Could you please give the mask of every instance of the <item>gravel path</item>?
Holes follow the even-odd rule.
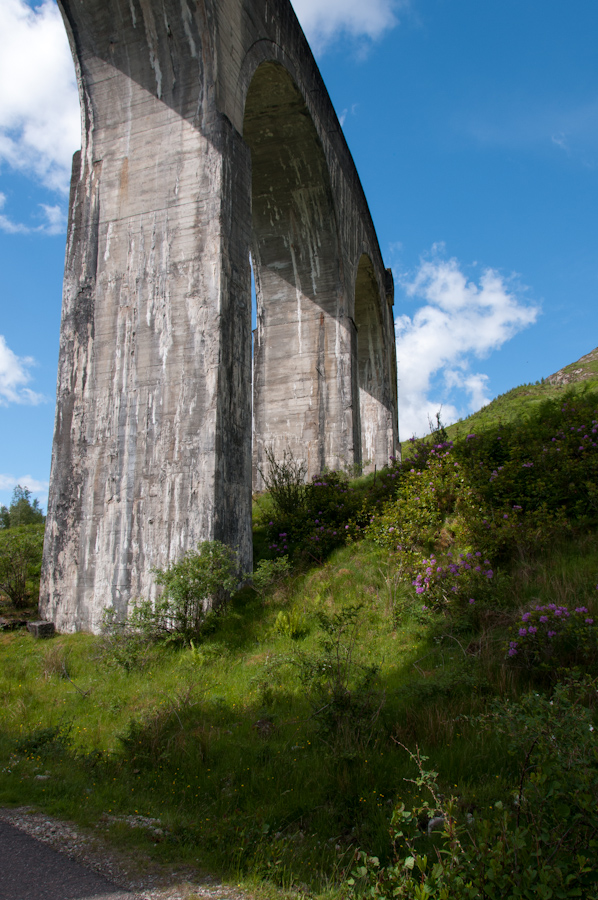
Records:
[[[188,868],[161,866],[138,852],[130,853],[119,851],[102,838],[101,827],[91,832],[27,808],[14,809],[0,809],[0,900],[88,900],[201,900],[249,900],[248,895],[218,883],[215,879]]]

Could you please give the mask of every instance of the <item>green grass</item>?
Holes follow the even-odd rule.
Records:
[[[21,632],[0,637],[2,710],[0,714],[0,805],[33,805],[85,825],[105,816],[141,815],[160,819],[167,833],[163,836],[116,821],[108,828],[115,842],[143,848],[160,860],[193,862],[225,876],[264,878],[283,886],[302,883],[319,892],[338,881],[358,845],[384,858],[389,851],[388,824],[393,802],[410,799],[412,767],[398,741],[429,754],[445,786],[479,809],[500,797],[513,777],[512,762],[496,740],[467,723],[495,693],[516,695],[528,684],[503,658],[506,630],[520,608],[534,601],[582,600],[597,613],[598,540],[589,534],[580,542],[566,542],[544,559],[519,568],[503,585],[498,613],[486,610],[487,622],[452,624],[424,617],[406,586],[395,586],[387,553],[365,542],[337,551],[326,564],[303,574],[264,600],[249,590],[240,593],[197,649],[152,649],[143,670],[129,673],[106,665],[99,637],[67,634],[42,643]],[[297,664],[299,654],[318,654],[321,635],[317,616],[355,604],[363,604],[354,663],[379,665],[379,688],[386,700],[368,747],[329,746],[319,730]],[[299,614],[307,624],[307,636],[295,641],[275,628],[280,612]],[[60,744],[60,728],[72,741],[66,749]]]
[[[114,843],[146,851],[159,861],[196,864],[221,876],[314,893],[335,891],[359,848],[386,860],[390,857],[389,822],[394,804],[414,800],[416,771],[406,749],[419,747],[439,776],[441,790],[477,816],[498,800],[508,799],[519,783],[518,763],[494,732],[481,728],[479,719],[496,697],[517,699],[531,688],[544,691],[553,673],[528,670],[505,653],[522,612],[539,604],[583,605],[598,619],[598,536],[595,509],[595,464],[590,436],[559,443],[558,465],[544,469],[544,448],[562,411],[560,402],[530,421],[524,433],[511,428],[512,451],[523,444],[526,455],[501,465],[502,491],[519,491],[531,504],[538,496],[556,510],[575,493],[568,528],[553,529],[549,515],[534,520],[539,535],[510,547],[474,605],[438,603],[436,613],[425,608],[400,568],[404,558],[393,537],[390,551],[363,538],[334,551],[322,564],[308,567],[303,552],[291,577],[261,596],[248,586],[236,594],[225,611],[208,619],[201,637],[192,647],[150,644],[128,672],[118,664],[107,640],[89,635],[63,635],[37,642],[23,630],[0,635],[0,805],[31,805],[87,826],[102,821]],[[534,393],[513,393],[477,415],[479,430],[497,421],[496,415],[521,419],[543,387]],[[392,474],[379,473],[351,483],[359,502],[370,502],[374,520]],[[254,545],[256,562],[268,556],[269,497],[255,497]],[[489,439],[464,443],[453,452],[503,453],[504,446]],[[159,819],[164,833],[126,823],[127,815]],[[459,552],[458,540],[440,529],[438,537]],[[496,503],[503,520],[502,494],[489,494],[484,503]],[[496,490],[481,464],[483,490]],[[584,494],[568,483],[576,471]],[[354,608],[360,609],[354,633],[349,623]],[[476,530],[475,501],[467,527]],[[531,475],[526,466],[533,445],[535,455]],[[521,498],[508,494],[509,508]]]

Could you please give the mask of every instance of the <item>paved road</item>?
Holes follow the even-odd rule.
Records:
[[[0,900],[138,900],[137,896],[122,890],[98,875],[5,822],[0,821]]]

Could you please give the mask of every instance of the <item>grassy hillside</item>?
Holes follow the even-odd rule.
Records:
[[[430,888],[425,897],[483,897],[439,882],[449,874],[420,872],[422,857],[434,858],[444,839],[427,833],[427,822],[440,812],[456,831],[447,836],[457,874],[487,858],[502,897],[552,896],[538,883],[540,868],[553,896],[591,896],[598,881],[598,757],[594,739],[598,667],[598,394],[563,393],[520,421],[504,417],[451,444],[442,433],[415,447],[411,460],[354,483],[329,472],[285,500],[275,493],[256,502],[254,534],[261,579],[235,594],[226,608],[208,617],[192,642],[124,629],[103,636],[62,635],[40,643],[21,630],[0,635],[0,805],[28,804],[103,830],[112,838],[161,859],[196,864],[230,878],[265,882],[306,893],[355,892],[374,884],[377,896],[416,898],[409,872]],[[429,757],[436,777],[421,773],[411,754]],[[356,885],[346,883],[359,852],[364,852]],[[568,893],[554,893],[569,878]]]
[[[447,432],[449,439],[454,440],[463,437],[477,429],[484,429],[500,422],[505,423],[521,419],[534,411],[544,402],[562,397],[566,391],[577,393],[598,390],[598,348],[574,363],[539,382],[519,386],[496,398],[484,408],[468,417],[448,427]]]

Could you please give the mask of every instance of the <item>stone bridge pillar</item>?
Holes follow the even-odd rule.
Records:
[[[59,0],[76,66],[82,110],[82,147],[73,164],[64,284],[55,432],[40,601],[42,614],[61,630],[98,630],[106,606],[124,616],[131,598],[154,596],[153,567],[165,565],[202,540],[219,539],[237,548],[243,569],[251,567],[252,381],[250,254],[253,258],[258,304],[254,375],[254,476],[268,445],[278,454],[288,447],[308,464],[310,473],[371,458],[382,465],[396,445],[396,393],[391,389],[394,330],[385,290],[385,271],[361,186],[319,72],[288,0]]]

